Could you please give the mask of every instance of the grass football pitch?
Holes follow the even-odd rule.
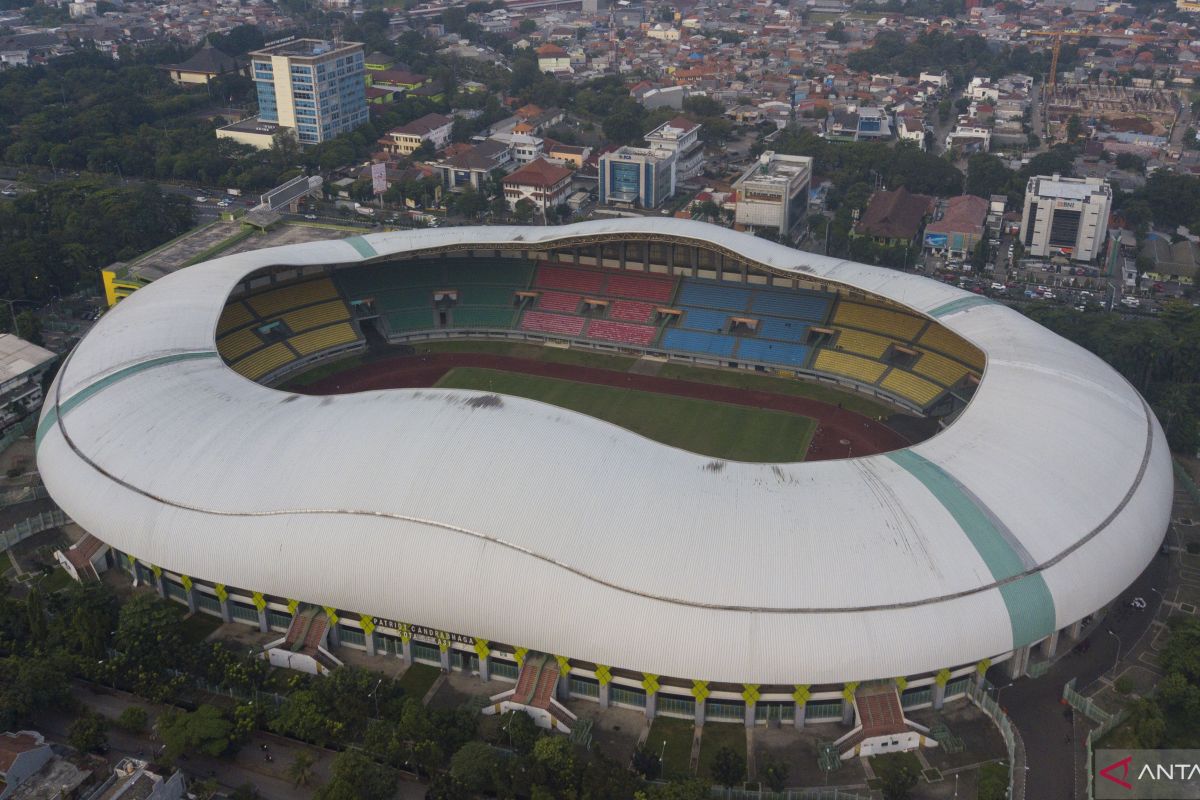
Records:
[[[738,461],[791,462],[803,460],[815,428],[815,421],[804,416],[704,400],[478,368],[455,368],[437,382],[437,387],[488,391],[537,400],[607,421],[659,442],[707,456]]]

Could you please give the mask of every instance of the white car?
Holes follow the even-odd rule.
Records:
[[[207,196],[200,195],[195,197],[195,202],[200,203],[204,203],[208,200]]]
[[[990,287],[992,291],[1004,291],[1006,287],[1003,283],[993,282]]]

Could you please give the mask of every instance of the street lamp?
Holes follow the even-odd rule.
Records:
[[[1106,629],[1106,633],[1114,637],[1117,641],[1117,652],[1113,667],[1113,677],[1116,678],[1116,668],[1119,663],[1122,644],[1120,637],[1110,628]]]
[[[995,690],[995,701],[998,707],[999,705],[999,701],[1000,693],[1004,688],[1008,688],[1015,683],[1010,681],[1010,683],[1003,685],[1005,686],[993,687]]]
[[[377,718],[379,717],[377,691],[380,686],[382,682],[382,677],[377,682],[375,686],[369,694],[374,698],[375,716]]]
[[[6,298],[0,298],[0,302],[8,303],[12,324],[12,331],[14,334],[18,334],[18,329],[17,320],[15,312],[15,303],[25,303],[31,305],[37,305],[33,301],[21,299],[13,300]]]

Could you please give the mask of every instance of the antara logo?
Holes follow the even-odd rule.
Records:
[[[1128,756],[1107,766],[1100,770],[1099,775],[1104,778],[1126,789],[1132,789],[1132,784],[1127,781],[1132,760],[1132,756]],[[1120,778],[1116,777],[1114,773],[1119,770],[1121,774]]]
[[[1137,775],[1138,780],[1146,779],[1155,780],[1179,781],[1192,780],[1200,777],[1200,764],[1192,763],[1176,763],[1172,764],[1144,765]]]

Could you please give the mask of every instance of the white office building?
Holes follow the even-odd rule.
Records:
[[[1033,176],[1027,184],[1020,234],[1027,253],[1036,257],[1066,256],[1077,261],[1092,261],[1100,255],[1106,238],[1108,219],[1112,202],[1111,187],[1101,178],[1063,178],[1056,174],[1052,176]]]
[[[737,224],[753,229],[771,227],[784,236],[790,236],[803,223],[808,203],[808,194],[812,173],[813,159],[809,157],[777,154],[771,150],[760,154],[759,160],[733,184],[737,196],[735,220]]]

